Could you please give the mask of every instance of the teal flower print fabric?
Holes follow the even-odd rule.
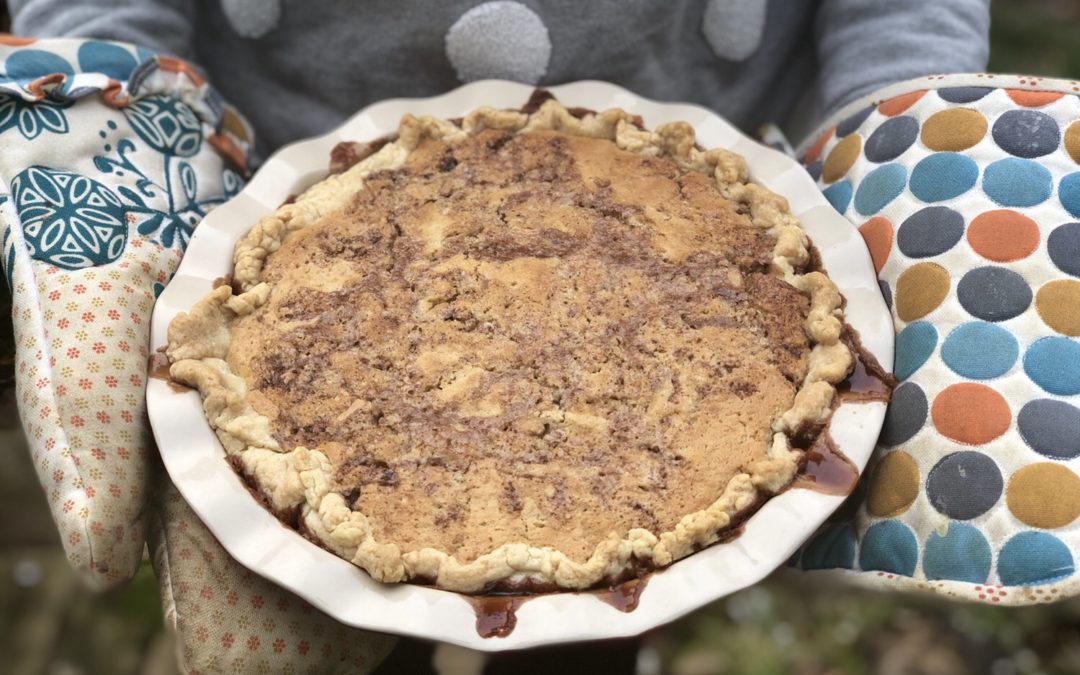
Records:
[[[95,586],[109,586],[125,581],[140,564],[145,538],[151,442],[143,419],[149,321],[154,299],[171,277],[198,222],[214,207],[240,191],[252,136],[243,121],[188,64],[127,45],[77,40],[27,41],[0,37],[0,245],[6,280],[13,290],[18,404],[34,459],[70,562]]]

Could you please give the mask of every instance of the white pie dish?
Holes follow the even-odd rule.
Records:
[[[754,583],[783,563],[844,498],[793,488],[769,500],[746,524],[744,533],[730,542],[710,547],[651,577],[634,612],[622,613],[589,593],[559,593],[532,598],[517,611],[517,627],[506,637],[482,638],[476,631],[473,606],[458,594],[409,584],[388,585],[375,582],[362,570],[311,543],[284,526],[254,500],[224,458],[224,452],[205,419],[197,392],[177,393],[161,380],[151,380],[146,393],[150,418],[164,463],[177,487],[230,554],[246,567],[294,592],[344,623],[371,629],[434,639],[483,650],[513,649],[562,642],[634,635]],[[513,108],[524,104],[531,92],[530,86],[491,81],[470,84],[435,98],[389,100],[367,107],[331,134],[287,146],[270,159],[241,193],[211,213],[199,226],[177,274],[159,298],[152,321],[151,348],[165,345],[167,325],[179,311],[186,311],[210,290],[215,279],[231,273],[233,245],[263,215],[325,176],[331,150],[340,140],[371,140],[395,131],[404,112],[452,119],[482,105]],[[701,146],[728,148],[746,157],[753,179],[785,197],[820,251],[826,268],[847,300],[847,321],[859,331],[864,346],[886,367],[892,366],[893,329],[869,256],[857,230],[828,204],[805,171],[792,159],[752,141],[711,112],[695,106],[651,102],[608,83],[580,82],[550,88],[562,104],[601,110],[617,106],[642,116],[647,127],[682,119],[694,126]],[[885,415],[883,403],[847,403],[836,409],[831,431],[835,443],[861,470],[869,457]]]

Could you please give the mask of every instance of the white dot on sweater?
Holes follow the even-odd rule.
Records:
[[[704,12],[702,30],[707,41],[716,55],[727,60],[740,61],[747,59],[758,49],[763,35],[766,15],[766,0],[710,0]]]
[[[446,36],[446,53],[460,80],[466,82],[491,78],[512,80],[528,84],[536,84],[546,72],[551,53],[551,44],[547,28],[539,16],[521,3],[500,0],[479,5],[464,13],[451,27]]]
[[[251,39],[262,37],[278,26],[281,14],[281,0],[221,0],[222,9],[230,25],[239,36]]]

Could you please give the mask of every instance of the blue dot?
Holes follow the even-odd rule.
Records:
[[[153,59],[157,56],[156,52],[147,49],[142,47],[137,47],[136,52],[139,62],[142,63]]]
[[[933,154],[919,161],[912,171],[910,189],[915,196],[925,202],[935,202],[950,199],[960,195],[972,188],[978,180],[978,167],[974,160],[962,154],[942,152]]]
[[[991,548],[985,537],[974,526],[949,521],[944,537],[937,532],[932,533],[926,541],[923,556],[923,572],[928,580],[950,580],[974,583],[984,583],[989,575],[992,557]]]
[[[797,568],[802,554],[802,547],[798,548],[788,560],[786,564],[788,567]]]
[[[846,524],[832,527],[821,532],[803,549],[802,564],[803,569],[819,569],[842,568],[850,569],[854,566],[856,543],[855,535],[851,525]]]
[[[1055,536],[1044,532],[1026,531],[1018,534],[1003,545],[998,558],[998,575],[1002,583],[1009,586],[1042,584],[1072,576],[1075,570],[1073,558],[1067,546]]]
[[[865,216],[872,215],[878,212],[900,195],[905,186],[907,178],[907,171],[901,164],[886,164],[875,169],[866,175],[859,186],[855,198],[855,208],[857,212]]]
[[[1059,185],[1059,198],[1064,208],[1074,217],[1080,217],[1080,172],[1076,172],[1063,177]]]
[[[1025,207],[1037,205],[1049,198],[1053,188],[1051,174],[1046,168],[1032,160],[1009,157],[992,163],[985,168],[983,180],[983,191],[997,204],[1007,207]]]
[[[1064,337],[1052,336],[1040,339],[1029,347],[1024,357],[1024,369],[1030,379],[1049,393],[1065,396],[1080,395],[1080,344]]]
[[[70,76],[74,74],[74,70],[66,60],[50,52],[33,49],[21,49],[13,52],[6,60],[5,66],[8,77],[23,82],[28,82],[55,73],[60,73]]]
[[[876,106],[872,105],[858,111],[839,123],[836,128],[836,137],[841,138],[846,136],[857,130],[861,125],[870,115],[874,110]]]
[[[977,321],[964,324],[953,330],[943,343],[941,351],[942,359],[949,368],[962,377],[978,380],[995,378],[1004,374],[1013,366],[1019,355],[1019,344],[1011,332],[991,323]]]
[[[851,183],[846,180],[836,183],[823,191],[824,195],[831,205],[841,214],[845,213],[851,201],[853,190]]]
[[[907,379],[923,365],[933,353],[937,343],[938,332],[929,322],[918,321],[908,325],[896,336],[894,369],[897,380],[902,381]]]
[[[87,41],[80,46],[77,55],[80,68],[83,72],[100,72],[115,80],[121,81],[126,80],[137,65],[135,57],[127,50],[115,44],[95,41]]]
[[[896,520],[888,520],[872,525],[866,532],[860,546],[859,565],[862,570],[889,572],[906,576],[913,576],[916,567],[918,556],[918,547],[916,539],[909,527]]]

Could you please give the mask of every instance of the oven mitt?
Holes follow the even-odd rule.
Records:
[[[69,560],[89,583],[102,588],[128,580],[140,563],[146,534],[147,462],[151,439],[145,417],[144,395],[150,315],[154,300],[178,264],[193,227],[207,211],[239,190],[249,133],[239,119],[187,64],[121,44],[76,40],[27,40],[5,36],[0,47],[0,234],[5,272],[12,291],[18,406],[34,460]]]
[[[361,631],[341,624],[293,594],[243,568],[231,558],[193,512],[168,479],[163,477],[163,485],[155,491],[149,542],[160,585],[166,621],[177,630],[181,668],[188,673],[241,672],[270,672],[363,674],[372,671],[392,649],[397,639],[387,635]]]
[[[823,570],[873,587],[928,590],[952,597],[1004,604],[1029,604],[1077,595],[1080,589],[1076,568],[1080,543],[1080,262],[1080,85],[1074,82],[984,74],[937,76],[897,85],[847,107],[805,150],[804,162],[831,204],[858,228],[869,249],[896,328],[895,390],[879,442],[857,492],[791,563],[804,570]]]
[[[103,588],[127,581],[141,563],[148,526],[168,622],[177,630],[183,667],[188,671],[251,670],[273,662],[273,670],[365,672],[373,668],[393,644],[392,638],[343,627],[288,593],[251,574],[227,556],[163,476],[153,497],[149,486],[156,467],[144,403],[150,316],[154,300],[175,270],[194,227],[208,211],[240,190],[251,138],[247,125],[188,64],[123,44],[78,40],[27,40],[2,35],[0,47],[0,247],[6,279],[13,292],[13,318],[16,343],[16,395],[24,429],[69,561],[92,586]]]

